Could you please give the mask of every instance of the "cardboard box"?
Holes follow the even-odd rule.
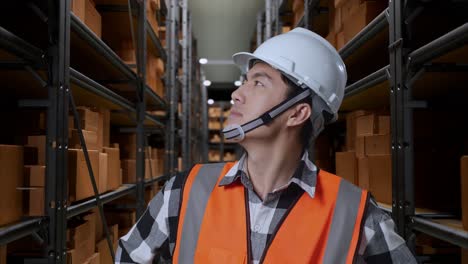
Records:
[[[79,263],[83,263],[93,255],[95,250],[95,245],[94,236],[91,237],[90,234],[92,232],[91,225],[90,221],[85,221],[77,225],[71,225],[69,229],[67,229],[67,247],[71,249],[67,251],[67,263],[72,264]]]
[[[22,193],[16,188],[23,186],[23,147],[14,145],[0,145],[0,178],[1,182],[0,187],[0,226],[8,224],[19,220],[22,214]]]
[[[38,152],[38,164],[36,165],[46,165],[45,161],[46,159],[46,137],[45,135],[42,135],[38,136],[28,136],[27,141],[27,145],[30,146],[37,148]]]
[[[377,134],[382,135],[392,134],[391,133],[391,120],[390,116],[379,116],[378,119],[378,129]]]
[[[25,210],[24,214],[30,216],[43,216],[45,213],[45,207],[44,209],[45,201],[45,188],[43,187],[33,187],[23,191],[25,195],[23,197],[28,203],[28,204],[24,206]]]
[[[343,22],[341,18],[342,17],[341,12],[341,8],[335,8],[334,11],[333,24],[335,32],[342,32],[343,30]]]
[[[96,235],[97,218],[97,214],[95,214],[100,212],[91,211],[84,216],[83,215],[83,219],[89,223],[89,234],[88,232],[89,239],[88,243],[90,243],[94,245],[96,241],[95,239]]]
[[[365,157],[366,155],[366,138],[362,136],[357,136],[355,140],[355,147],[356,157],[358,158]]]
[[[358,117],[357,116],[356,123],[356,136],[368,136],[377,134],[378,130],[378,119],[377,115],[373,114],[368,114],[370,115],[366,115]]]
[[[108,160],[108,154],[106,153],[99,153],[99,192],[102,193],[106,192],[108,187],[108,171],[109,167]]]
[[[77,109],[79,116],[81,128],[83,130],[85,130],[97,132],[99,127],[98,125],[99,117],[99,113],[92,111],[89,107],[85,107],[81,106],[76,108]],[[73,128],[77,128],[76,124]]]
[[[356,126],[356,119],[360,116],[366,115],[369,112],[362,110],[357,110],[346,115],[346,150],[351,151],[355,150]]]
[[[84,21],[85,17],[85,0],[72,0],[71,3],[71,11],[82,21]]]
[[[461,159],[461,171],[460,175],[461,179],[461,194],[462,200],[461,198],[462,212],[462,218],[463,228],[468,231],[468,156],[463,156]]]
[[[135,210],[129,209],[120,209],[122,210],[118,210],[106,211],[105,214],[107,223],[113,228],[112,231],[115,235],[116,231],[117,233],[116,229],[131,228],[136,222],[136,214]],[[117,228],[115,227],[117,224]],[[118,240],[118,235],[117,238]]]
[[[159,27],[158,22],[156,18],[156,12],[158,12],[158,6],[159,8],[157,1],[152,0],[151,0],[146,1],[147,8],[146,6],[147,18],[149,23],[152,29],[153,29],[157,36],[159,35]]]
[[[378,202],[380,202],[388,204],[392,204],[392,160],[391,155],[381,155],[377,156],[369,156],[369,178],[370,190]]]
[[[24,166],[24,171],[23,169],[24,175],[24,186],[27,187],[45,187],[45,174],[46,168],[45,166],[37,165],[26,165],[28,166]]]
[[[332,46],[336,48],[337,46],[337,41],[336,34],[335,32],[331,32],[327,35],[326,39]]]
[[[84,21],[87,26],[95,33],[97,37],[101,38],[102,34],[102,20],[101,16],[97,10],[96,10],[94,2],[91,0],[85,0],[85,19]]]
[[[338,51],[342,49],[345,45],[346,44],[344,36],[344,32],[342,31],[340,32],[338,32],[336,36],[337,45],[336,48]]]
[[[121,166],[123,171],[122,180],[123,183],[135,183],[137,182],[136,171],[136,160],[132,159],[128,159],[126,160],[121,160]],[[158,176],[156,171],[157,169],[157,163],[155,160],[145,159],[145,171],[144,178],[146,179],[150,179],[152,173],[153,178]]]
[[[342,6],[340,7],[341,11],[341,18],[344,22],[346,20],[358,11],[359,8],[361,3],[364,0],[348,0],[344,1]]]
[[[357,8],[356,12],[349,17],[343,21],[343,27],[345,42],[349,42],[353,38],[367,25],[387,7],[388,3],[380,1],[365,1]]]
[[[336,175],[337,175],[345,179],[354,184],[357,184],[357,164],[355,152],[336,152]]]
[[[7,245],[0,245],[0,264],[7,264],[6,259],[7,261]]]
[[[120,134],[112,134],[111,137],[112,135],[111,141],[114,142],[118,143],[120,147],[120,159],[136,159],[136,146],[137,142],[136,135],[135,133],[126,134],[122,133]]]
[[[97,132],[94,131],[82,130],[83,136],[88,150],[98,150],[98,139]],[[69,140],[68,144],[69,148],[78,149],[82,149],[80,138],[78,132],[78,130],[74,129],[73,130],[69,130]]]
[[[95,241],[99,241],[100,240],[104,237],[103,224],[100,216],[99,209],[96,207],[91,210],[91,211],[94,215],[96,220],[95,221]]]
[[[100,150],[101,151],[103,147],[109,147],[110,145],[110,110],[102,107],[100,107],[95,109],[98,113],[98,125],[97,138],[97,142],[98,150]]]
[[[365,154],[369,156],[374,155],[390,155],[391,153],[391,139],[389,134],[385,135],[380,135],[366,136],[365,139]]]
[[[90,178],[89,173],[85,159],[84,152],[79,149],[69,149],[68,154],[68,171],[69,193],[69,199],[71,202],[83,199],[94,196],[94,192]],[[88,150],[91,165],[97,186],[99,186],[99,152],[96,150]]]
[[[104,153],[108,154],[108,169],[107,186],[106,190],[114,190],[118,188],[122,185],[122,179],[120,167],[120,152],[119,148],[116,148],[104,147],[103,150]]]
[[[357,161],[358,167],[358,186],[362,188],[363,189],[369,190],[370,188],[370,181],[369,176],[370,178],[369,171],[369,159],[366,157],[358,157]]]
[[[99,254],[100,262],[101,264],[105,264],[112,263],[112,257],[110,253],[106,239],[103,239],[96,244],[96,249]]]
[[[84,264],[100,264],[100,254],[98,253],[94,253],[93,255],[84,262]]]
[[[468,264],[468,249],[462,248],[461,249],[461,263],[464,264]]]

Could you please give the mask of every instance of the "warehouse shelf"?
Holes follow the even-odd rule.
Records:
[[[36,47],[30,44],[4,28],[0,26],[0,47],[5,50],[12,55],[25,60],[35,65],[43,66],[44,63],[41,57],[44,53],[43,51]]]
[[[150,186],[154,184],[155,183],[161,182],[166,180],[171,176],[169,175],[161,175],[163,176],[159,176],[152,179],[146,179],[145,182],[145,186]]]
[[[349,57],[355,52],[362,47],[369,44],[377,35],[382,35],[384,32],[388,39],[388,32],[385,32],[384,29],[388,28],[388,23],[389,9],[387,8],[373,20],[364,28],[352,39],[347,43],[339,51],[340,56],[345,60]]]
[[[99,195],[102,204],[104,204],[117,199],[121,197],[129,194],[136,191],[136,184],[125,184],[116,190]],[[88,211],[97,206],[96,197],[86,201],[75,205],[72,205],[67,208],[67,219],[72,217]]]
[[[70,41],[71,49],[71,53],[70,51],[72,65],[76,63],[90,72],[93,79],[100,80],[112,79],[115,80],[136,80],[136,75],[129,66],[125,64],[115,52],[100,39],[78,18],[73,14],[71,14],[71,26],[72,32]],[[94,63],[89,63],[91,61]]]
[[[20,221],[6,226],[0,227],[0,245],[7,244],[11,242],[39,231],[46,227],[48,225],[48,221],[46,217],[31,217]]]
[[[389,65],[352,84],[345,88],[345,97],[341,106],[340,111],[350,111],[358,109],[370,109],[384,106],[389,104],[389,78]]]
[[[466,23],[433,41],[418,49],[411,52],[408,56],[408,63],[409,67],[415,67],[422,64],[429,62],[434,59],[446,54],[451,51],[460,47],[468,43],[468,23]]]
[[[459,246],[463,248],[468,248],[468,231],[462,229],[460,220],[446,219],[441,219],[437,220],[424,218],[422,217],[416,216],[412,218],[412,227],[413,229],[427,234],[437,238]]]

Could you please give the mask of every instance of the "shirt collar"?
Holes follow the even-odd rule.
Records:
[[[286,185],[283,186],[274,190],[272,193],[275,193],[285,189],[292,183],[296,184],[313,198],[315,195],[315,190],[317,179],[317,168],[314,163],[310,161],[308,151],[304,151],[300,162],[293,176]],[[247,175],[247,172],[245,170],[245,162],[248,154],[244,154],[233,166],[225,175],[221,181],[220,180],[219,186],[225,186],[230,185],[237,181],[243,175]],[[244,184],[245,185],[244,181],[240,181]]]

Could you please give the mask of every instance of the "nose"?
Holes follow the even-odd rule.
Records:
[[[241,86],[237,88],[233,93],[232,91],[231,98],[234,102],[234,104],[240,103],[244,103],[245,99],[245,96],[242,89],[245,84],[242,84]]]

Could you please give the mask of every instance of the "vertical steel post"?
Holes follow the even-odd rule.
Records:
[[[48,93],[50,105],[47,112],[48,120],[46,141],[46,157],[47,161],[46,174],[46,212],[49,217],[50,223],[49,225],[47,253],[49,263],[66,263],[66,236],[67,220],[66,216],[67,200],[67,169],[68,147],[68,109],[69,77],[70,26],[70,1],[58,1],[48,0],[49,17],[48,24],[49,45],[48,70]]]
[[[208,125],[208,110],[207,99],[208,101],[207,94],[207,89],[203,84],[204,79],[205,79],[203,71],[201,70],[202,71],[201,75],[202,77],[199,83],[199,86],[201,90],[201,97],[202,111],[201,115],[202,121],[202,132],[203,130],[202,139],[203,144],[202,151],[202,162],[207,162],[208,160],[208,155],[209,139],[208,132],[209,134]]]
[[[271,7],[272,3],[271,1],[273,0],[265,0],[265,40],[269,40],[267,39],[271,38],[272,28],[272,9]]]
[[[258,48],[262,42],[262,12],[259,12],[257,15],[257,28],[256,32],[257,36],[257,40],[256,43]]]
[[[188,97],[187,103],[188,115],[187,113],[188,123],[188,135],[187,133],[188,143],[187,149],[188,155],[188,162],[186,165],[185,169],[189,169],[194,162],[193,158],[193,154],[192,145],[194,142],[196,145],[196,141],[193,141],[192,128],[193,130],[194,124],[192,102],[194,100],[192,96],[193,82],[193,61],[192,52],[193,48],[192,27],[192,17],[189,12],[188,19],[188,35],[187,33],[188,41],[188,60],[187,58],[188,66],[188,76],[187,99]]]
[[[183,170],[188,167],[188,160],[189,156],[188,149],[189,142],[187,138],[188,134],[188,108],[187,110],[188,104],[188,66],[188,9],[188,0],[181,0],[182,10],[182,38],[181,42],[182,46],[182,106],[182,131],[181,140],[182,158],[183,162],[182,169]]]
[[[146,206],[144,197],[145,155],[145,138],[144,123],[146,115],[145,89],[146,77],[146,9],[145,11],[146,4],[146,0],[142,0],[138,9],[138,19],[139,21],[138,26],[137,49],[137,91],[138,95],[137,110],[137,129],[136,164],[137,188],[137,204],[136,209],[138,218],[143,215]]]

